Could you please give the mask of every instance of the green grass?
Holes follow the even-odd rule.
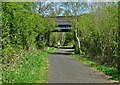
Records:
[[[6,77],[4,81],[11,83],[44,83],[46,82],[48,67],[47,69],[48,62],[47,58],[48,54],[52,52],[54,49],[55,48],[51,48],[46,51],[40,52],[37,54],[30,56],[25,57],[21,62],[20,60],[17,66],[13,71],[9,72],[3,71],[3,76]]]
[[[103,72],[107,75],[111,76],[112,78],[112,79],[116,80],[120,82],[120,74],[116,68],[110,67],[99,65],[95,62],[88,59],[84,56],[82,55],[74,55],[72,56],[86,64],[91,66],[97,69],[98,70],[102,71]]]

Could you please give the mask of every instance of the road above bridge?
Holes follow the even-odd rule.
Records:
[[[112,83],[113,81],[107,78],[103,73],[96,70],[92,68],[87,65],[86,65],[79,61],[74,59],[74,58],[71,57],[70,51],[72,51],[72,49],[57,49],[56,51],[49,55],[48,59],[49,61],[48,77],[47,82],[50,83]]]

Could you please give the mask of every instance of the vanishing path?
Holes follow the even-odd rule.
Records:
[[[69,53],[71,49],[57,49],[56,51],[49,55],[48,60],[49,58],[49,63],[48,78],[47,82],[50,83],[108,83],[113,82],[106,77],[105,76],[105,75],[98,71],[86,65],[79,61],[78,61],[71,57],[71,55]]]

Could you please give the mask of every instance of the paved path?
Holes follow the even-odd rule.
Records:
[[[56,51],[49,55],[48,60],[49,58],[49,63],[48,78],[47,82],[50,83],[109,83],[113,81],[109,80],[106,76],[105,78],[105,75],[102,75],[104,74],[92,68],[87,65],[86,65],[79,61],[74,59],[75,58],[69,57],[71,56],[69,52],[71,50],[69,49],[57,49]]]

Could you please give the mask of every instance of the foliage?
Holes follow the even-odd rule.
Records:
[[[118,67],[120,64],[118,61],[119,61],[119,57],[120,55],[117,53],[119,52],[118,49],[119,48],[118,45],[118,8],[115,4],[115,6],[105,7],[102,8],[93,12],[86,14],[81,15],[78,19],[78,21],[76,27],[79,28],[78,31],[80,40],[81,46],[81,51],[86,54],[89,59],[97,61],[100,64],[109,66],[114,67]]]
[[[74,44],[74,37],[72,32],[69,32],[65,33],[65,40],[64,45],[67,46],[68,45],[69,46]]]
[[[26,2],[22,3],[16,2],[2,2],[2,34],[3,32],[2,38],[3,46],[2,44],[3,50],[2,48],[2,53],[3,73],[4,71],[9,73],[10,72],[16,68],[16,65],[20,59],[21,60],[24,56],[28,56],[31,57],[30,55],[36,54],[38,52],[39,48],[40,50],[44,48],[47,42],[47,38],[50,36],[45,35],[49,33],[52,28],[53,27],[55,26],[55,22],[50,18],[44,18],[39,15],[36,11],[36,6],[34,3]],[[7,80],[7,76],[6,75],[5,79],[3,80]],[[23,70],[22,68],[21,70]],[[12,82],[11,80],[10,82]]]
[[[2,47],[3,47],[2,52],[3,58],[2,56],[3,64],[3,72],[5,72],[4,77],[4,82],[13,82],[11,78],[14,78],[12,74],[8,74],[10,73],[15,69],[17,64],[19,60],[23,59],[23,56],[29,56],[30,60],[26,60],[30,63],[32,63],[31,60],[35,58],[33,56],[32,58],[32,54],[35,54],[38,52],[38,49],[42,49],[51,44],[52,46],[56,45],[58,40],[58,36],[55,33],[53,34],[50,33],[53,28],[55,28],[56,23],[50,17],[44,18],[39,15],[44,15],[44,14],[49,12],[48,10],[50,6],[50,10],[54,10],[53,5],[54,7],[54,5],[59,7],[57,4],[49,3],[45,6],[45,3],[43,6],[44,9],[40,8],[39,10],[40,12],[38,13],[35,3],[31,3],[23,2],[25,3],[9,2],[2,2],[2,34],[3,32],[2,39],[3,44]],[[117,67],[117,69],[120,69],[120,50],[119,43],[120,41],[118,36],[120,35],[118,31],[118,10],[117,5],[108,4],[102,6],[101,2],[99,6],[101,6],[98,10],[94,10],[94,11],[83,15],[79,17],[77,22],[73,21],[75,29],[78,28],[78,35],[80,40],[81,48],[82,53],[88,57],[89,59],[94,60],[100,64],[109,66],[113,67]],[[78,15],[79,11],[76,11],[82,9],[88,5],[85,3],[62,3],[61,2],[60,7],[63,6],[68,8],[66,9],[72,8],[72,11],[64,9],[64,12],[62,10],[63,8],[58,9],[54,9],[59,11],[53,12],[55,11],[50,11],[50,15],[57,13],[59,14],[64,13],[63,16],[64,15],[68,15],[70,14],[74,15]],[[73,44],[72,40],[74,40],[74,36],[70,33],[66,33],[65,36],[65,45],[69,45],[71,43]],[[105,69],[105,70],[109,75],[110,68],[107,72],[105,67],[100,68],[101,70]],[[74,6],[79,7],[80,5],[83,6],[79,9],[77,8],[75,9],[74,10]],[[21,68],[20,70],[24,71],[28,72],[28,70],[27,69]],[[37,55],[36,55],[35,60],[39,59]],[[94,66],[96,64],[94,63],[89,63]],[[20,75],[17,78],[20,76],[21,78],[23,77],[19,74],[16,75]],[[26,63],[25,67],[29,67],[27,65]],[[38,60],[38,63],[42,61]],[[16,78],[15,81],[19,81]],[[47,11],[42,11],[45,9]],[[42,4],[39,5],[42,6]],[[40,65],[40,63],[39,64],[36,65]],[[62,38],[61,39],[64,41]],[[38,72],[37,68],[36,69]],[[34,82],[34,77],[33,80]]]
[[[22,83],[20,82],[25,83],[45,83],[46,81],[48,68],[47,67],[48,63],[47,58],[48,53],[52,52],[52,51],[55,49],[51,48],[49,50],[41,52],[37,52],[39,53],[34,55],[28,56],[24,56],[21,61],[20,59],[16,65],[16,67],[14,70],[7,72],[9,71],[3,71],[3,83]]]
[[[47,16],[72,16],[76,15],[74,16],[79,15],[83,12],[84,12],[85,9],[86,11],[89,10],[88,5],[90,5],[85,2],[54,2],[56,3],[52,2],[46,2],[48,3],[44,2],[37,2],[38,7],[38,11],[42,14],[41,15],[45,16],[49,15]]]
[[[57,32],[53,32],[52,34],[51,32],[50,39],[50,46],[57,46],[58,44],[58,33]]]

